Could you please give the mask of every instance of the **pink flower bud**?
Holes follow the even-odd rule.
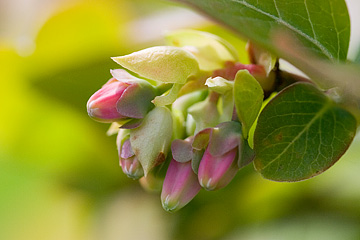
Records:
[[[234,177],[238,170],[239,169],[237,163],[236,159],[237,153],[237,146],[231,150],[220,156],[214,156],[209,152],[209,145],[205,151],[199,166],[198,173],[198,179],[201,186],[208,191],[212,190],[216,190],[226,186]]]
[[[233,179],[239,168],[243,167],[253,160],[253,156],[252,151],[248,146],[247,142],[244,141],[241,131],[241,126],[240,122],[230,121],[228,122],[224,122],[213,128],[207,128],[197,133],[192,144],[193,151],[197,154],[198,158],[201,158],[197,172],[200,185],[207,190],[216,190],[224,187]],[[200,161],[193,160],[195,165],[194,169],[196,169],[196,163]]]
[[[88,115],[95,120],[103,122],[113,122],[121,119],[128,118],[120,114],[117,110],[117,103],[120,98],[129,85],[124,82],[121,82],[114,78],[111,78],[103,87],[92,95],[88,101],[87,105]]]
[[[172,159],[168,168],[163,185],[161,196],[162,205],[165,210],[170,212],[174,212],[182,208],[194,198],[197,194],[200,191],[201,187],[198,182],[197,176],[193,171],[191,165],[191,161],[185,162],[177,162],[176,160]]]
[[[123,144],[119,152],[119,156],[120,160],[119,162],[122,169],[125,174],[129,177],[135,180],[140,178],[144,176],[144,172],[140,163],[135,155],[132,150],[130,141],[128,138]]]
[[[131,75],[124,70],[121,69],[111,70],[113,77],[99,90],[92,95],[88,101],[87,106],[88,115],[95,120],[101,122],[113,122],[131,118],[139,119],[144,118],[146,114],[154,105],[150,102],[156,96],[154,87],[146,81],[137,78]]]

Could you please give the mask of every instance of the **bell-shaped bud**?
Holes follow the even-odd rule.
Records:
[[[124,82],[120,82],[114,78],[112,78],[99,90],[91,96],[87,104],[88,115],[95,120],[103,122],[111,122],[123,119],[127,117],[120,114],[117,110],[116,106],[119,99],[122,95],[129,85]]]
[[[244,166],[251,162],[253,158],[252,152],[247,143],[243,138],[241,132],[241,124],[238,122],[231,121],[222,123],[213,128],[208,128],[201,131],[195,136],[192,146],[195,154],[204,152],[201,158],[198,168],[198,179],[201,186],[207,190],[215,190],[224,187],[232,180],[239,168]],[[197,169],[196,165],[194,168]]]
[[[190,161],[183,163],[172,159],[168,168],[163,185],[161,196],[161,200],[163,208],[167,211],[171,212],[175,212],[183,207],[193,199],[201,189],[196,174],[193,172]]]
[[[161,195],[161,199],[163,207],[166,211],[173,212],[179,210],[192,200],[197,194],[200,191],[201,187],[199,184],[197,177],[192,168],[191,162],[192,158],[192,148],[191,144],[194,137],[190,137],[184,140],[177,139],[173,141],[171,148],[173,157],[167,170],[163,186]]]
[[[154,106],[151,101],[156,95],[156,91],[154,87],[146,81],[136,78],[125,71],[121,69],[112,70],[111,72],[113,76],[102,88],[92,95],[88,101],[87,106],[88,115],[95,120],[101,122],[110,122],[121,121],[132,118],[140,119],[144,117],[149,110]]]
[[[126,139],[123,143],[119,152],[119,157],[120,161],[119,162],[121,167],[123,171],[128,177],[133,179],[135,180],[140,178],[144,176],[144,172],[140,163],[134,153],[131,147],[130,139]]]
[[[205,151],[200,163],[198,171],[198,179],[201,186],[208,191],[213,190],[219,189],[226,186],[233,178],[239,169],[236,161],[237,149],[236,147],[232,149],[224,154],[219,156],[215,156],[211,154],[209,150],[209,146]]]
[[[133,179],[137,179],[141,178],[144,174],[143,170],[140,163],[132,150],[130,140],[129,141],[130,130],[126,129],[120,129],[119,128],[117,137],[116,142],[119,158],[119,164],[121,167],[124,173],[129,177]]]

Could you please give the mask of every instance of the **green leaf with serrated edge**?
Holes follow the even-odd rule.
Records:
[[[264,96],[264,94],[260,84],[258,82],[247,70],[241,70],[236,74],[234,86],[234,96],[235,104],[237,115],[239,119],[242,124],[243,135],[246,140],[250,129],[257,117],[261,108]]]
[[[130,130],[130,138],[131,146],[134,152],[141,164],[144,170],[146,176],[152,168],[158,165],[164,161],[169,150],[172,136],[172,125],[173,121],[172,118],[171,113],[167,108],[163,107],[156,107],[151,111],[150,111],[144,119],[142,124],[137,128]]]
[[[196,75],[199,71],[199,67],[197,61],[193,55],[187,51],[186,51],[181,48],[169,46],[159,46],[157,47],[153,47],[138,51],[131,54],[112,58],[114,61],[123,67],[138,74],[143,77],[153,80],[166,83],[175,83],[184,84],[190,76]]]
[[[333,101],[314,86],[308,83],[298,83],[288,87],[282,91],[268,103],[259,116],[257,126],[254,137],[254,148],[256,155],[254,162],[257,170],[267,179],[278,181],[298,181],[310,178],[319,174],[333,165],[344,153],[354,138],[356,131],[356,120],[350,113],[334,103]]]
[[[307,50],[323,58],[334,60],[346,60],[350,37],[350,22],[345,0],[305,0],[303,1],[291,0],[286,1],[282,0],[234,0],[230,1],[218,0],[177,0],[177,1],[186,3],[190,6],[228,26],[242,35],[269,50],[275,51],[274,46],[271,40],[271,35],[275,30],[284,29],[299,39]]]
[[[238,55],[236,49],[229,43],[223,39],[215,35],[205,32],[198,31],[192,30],[177,30],[166,34],[166,39],[169,45],[172,45],[178,47],[184,47],[193,53],[197,59],[199,63],[200,69],[207,71],[218,69],[223,67],[226,61],[238,61]]]

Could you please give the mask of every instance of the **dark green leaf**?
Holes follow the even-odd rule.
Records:
[[[307,83],[299,83],[286,88],[273,99],[269,103],[260,114],[254,136],[254,149],[256,154],[255,163],[255,167],[265,178],[277,181],[298,181],[312,177],[324,171],[334,164],[344,153],[349,146],[356,132],[356,120],[349,112],[338,106],[314,86]]]
[[[292,0],[264,0],[260,1],[256,0],[214,0],[210,1],[206,0],[177,0],[186,3],[202,12],[223,23],[235,30],[245,37],[256,42],[266,48],[274,51],[273,43],[270,38],[273,32],[279,29],[285,29],[297,37],[308,51],[324,58],[335,60],[346,60],[350,36],[350,21],[346,5],[344,0],[306,0],[302,1]]]

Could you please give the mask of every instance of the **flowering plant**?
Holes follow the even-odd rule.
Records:
[[[220,189],[228,185],[241,168],[254,161],[255,168],[266,178],[278,181],[299,181],[316,175],[330,167],[344,152],[350,144],[355,134],[357,123],[354,112],[337,104],[330,94],[319,89],[311,80],[280,70],[278,58],[249,41],[247,51],[251,62],[247,64],[239,62],[238,53],[231,44],[217,36],[198,31],[180,30],[167,35],[169,46],[161,46],[149,48],[128,55],[112,58],[123,68],[110,71],[114,77],[90,98],[87,107],[89,116],[100,122],[113,122],[108,134],[118,134],[117,141],[120,165],[127,176],[139,180],[145,188],[162,184],[162,187],[150,187],[161,191],[161,201],[165,210],[172,212],[182,208],[195,197],[202,187],[208,191]],[[159,169],[167,169],[165,176],[157,173]],[[341,129],[342,133],[335,136],[334,132]]]

